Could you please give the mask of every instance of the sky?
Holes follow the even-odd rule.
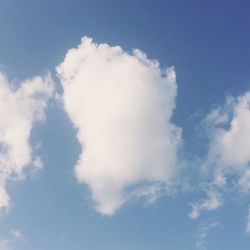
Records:
[[[237,1],[131,0],[87,0],[20,1],[0,0],[0,250],[114,250],[188,250],[249,249],[250,241],[250,28],[249,1],[243,0]]]

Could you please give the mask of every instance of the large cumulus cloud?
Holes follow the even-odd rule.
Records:
[[[57,72],[60,78],[63,89],[63,97],[64,107],[73,124],[77,130],[77,138],[81,146],[81,153],[75,168],[75,174],[79,182],[88,184],[97,210],[102,214],[111,215],[128,200],[130,196],[140,184],[147,184],[145,188],[156,183],[168,185],[175,172],[177,151],[180,144],[181,130],[170,121],[174,110],[177,88],[175,72],[173,66],[162,71],[157,60],[149,60],[143,52],[137,49],[131,54],[124,52],[120,46],[110,46],[106,44],[96,44],[89,38],[85,36],[78,47],[68,51],[63,62],[57,68]]]

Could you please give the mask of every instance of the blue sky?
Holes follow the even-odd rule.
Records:
[[[4,208],[0,222],[0,250],[35,250],[53,249],[94,250],[135,250],[166,249],[170,250],[207,249],[249,249],[250,239],[250,221],[247,229],[250,191],[250,158],[249,147],[250,117],[249,112],[250,68],[249,1],[243,1],[146,1],[110,1],[83,0],[25,1],[1,0],[0,5],[0,73],[9,80],[0,78],[0,107],[1,120],[0,133],[0,208]],[[124,147],[112,147],[113,138],[124,133],[129,133]],[[10,151],[7,166],[4,160],[6,156],[5,143],[8,149],[20,144],[17,154]],[[105,84],[118,99],[111,99],[110,103],[117,103],[118,111],[114,111],[108,104],[110,95]],[[35,94],[31,94],[21,84],[27,79],[32,79],[29,83]],[[107,159],[107,165],[112,167],[106,169],[92,159],[92,155],[101,162]],[[145,53],[148,59],[142,58],[131,51],[136,48]],[[3,174],[9,167],[13,169],[12,175],[17,175],[17,181],[11,174],[7,177]],[[9,128],[15,136],[7,140],[2,134],[7,134]],[[1,190],[7,190],[10,200],[6,202]],[[39,166],[37,158],[42,160],[44,166],[38,170],[33,170]],[[111,122],[113,130],[109,131],[108,126],[95,126]],[[117,82],[124,91],[120,92],[113,88]],[[138,88],[133,88],[134,79],[140,79]],[[134,146],[143,149],[140,153],[129,149]],[[80,39],[86,36],[94,40],[89,43]],[[130,136],[136,129],[128,130],[138,126],[140,133]],[[18,158],[20,154],[31,157],[23,161]],[[134,118],[128,119],[118,115],[127,113]],[[157,146],[161,138],[163,147],[151,147],[151,143]],[[28,138],[22,137],[18,142],[18,134],[28,134]],[[113,46],[121,46],[120,52],[114,51]],[[160,62],[160,66],[152,64],[154,59]],[[10,85],[21,90],[17,94]],[[99,192],[99,184],[104,186],[103,192]],[[139,163],[134,165],[128,159],[133,159]],[[22,169],[22,174],[15,172],[18,167]],[[107,60],[112,62],[113,67],[108,67]],[[105,48],[99,48],[102,43],[108,44]],[[86,171],[96,167],[96,172]],[[95,86],[97,92],[92,92],[92,86]],[[173,70],[176,75],[176,81],[172,76]],[[178,138],[175,131],[182,132]],[[35,81],[33,76],[42,76]],[[150,189],[151,195],[144,195]],[[94,85],[84,85],[88,81]],[[166,69],[172,70],[168,75]],[[8,96],[7,101],[2,98]]]

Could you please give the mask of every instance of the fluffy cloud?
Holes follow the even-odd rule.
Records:
[[[250,160],[250,136],[249,138],[250,130],[250,92],[246,92],[244,95],[237,97],[239,98],[228,97],[226,103],[223,107],[217,107],[207,118],[207,123],[210,130],[211,139],[208,157],[208,161],[207,165],[211,167],[215,177],[219,175],[224,179],[224,187],[226,184],[226,180],[227,176],[234,175],[237,179],[237,186],[242,192],[249,193],[250,187],[250,170],[249,166]]]
[[[211,131],[214,135],[211,143],[210,150],[210,158],[215,159],[219,162],[222,167],[230,168],[237,171],[244,170],[248,167],[250,160],[250,137],[248,136],[250,133],[250,92],[246,92],[245,94],[241,96],[236,99],[232,97],[228,97],[225,107],[220,107],[214,110],[208,117],[208,121],[211,125],[211,122],[217,125]]]
[[[229,189],[237,190],[241,193],[246,194],[250,194],[250,130],[250,92],[247,92],[237,98],[235,98],[228,96],[224,105],[216,107],[206,118],[205,122],[209,138],[209,143],[208,154],[203,167],[202,170],[205,170],[209,184],[213,191],[208,193],[208,198],[191,205],[193,209],[190,215],[193,218],[197,218],[202,210],[213,210],[221,206],[223,199],[221,194]]]
[[[129,199],[129,195],[141,184],[153,185],[158,182],[167,185],[175,172],[177,150],[180,143],[181,131],[171,121],[172,114],[175,107],[175,100],[177,88],[175,72],[173,67],[161,71],[158,61],[148,60],[144,53],[137,49],[131,54],[125,53],[119,45],[113,47],[106,44],[94,44],[90,38],[85,37],[77,48],[69,50],[63,62],[56,68],[63,87],[63,100],[65,110],[77,130],[77,138],[81,146],[82,150],[75,168],[75,173],[79,182],[88,184],[97,210],[102,214],[111,215]]]
[[[29,139],[33,124],[37,121],[41,121],[45,119],[44,110],[47,105],[48,98],[53,94],[53,85],[50,77],[43,78],[39,77],[34,77],[33,79],[21,82],[19,88],[14,87],[6,78],[3,74],[0,73],[0,210],[2,211],[8,209],[10,205],[10,198],[6,190],[7,183],[11,180],[16,180],[24,178],[24,171],[28,165],[36,166],[41,164],[40,159],[32,155],[32,148],[29,142]]]

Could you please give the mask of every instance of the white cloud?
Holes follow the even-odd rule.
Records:
[[[10,198],[6,190],[7,181],[25,178],[24,171],[27,166],[34,164],[37,168],[37,164],[42,162],[32,154],[32,148],[30,144],[29,139],[33,124],[37,121],[41,121],[45,119],[44,109],[46,108],[48,99],[53,94],[53,86],[52,81],[49,76],[44,78],[39,77],[35,77],[29,80],[20,83],[20,87],[18,88],[14,87],[1,72],[0,75],[0,211],[8,210],[10,203]]]
[[[10,232],[13,237],[17,239],[24,239],[23,233],[18,229],[12,229]]]
[[[226,104],[223,108],[220,107],[213,111],[208,117],[208,123],[216,125],[211,129],[211,133],[214,133],[211,141],[209,156],[211,161],[217,161],[221,168],[231,168],[232,171],[241,171],[246,169],[250,161],[250,136],[248,136],[250,133],[250,92],[246,92],[245,94],[237,98],[229,97]],[[211,115],[217,113],[216,117]]]
[[[190,203],[192,210],[189,215],[189,216],[191,219],[195,219],[199,217],[202,211],[212,211],[218,208],[223,204],[223,200],[221,194],[216,190],[208,190],[210,191],[206,191],[207,195],[207,198],[194,203]]]
[[[197,229],[197,238],[196,245],[195,245],[197,250],[205,250],[209,248],[207,248],[208,238],[211,237],[211,236],[215,229],[219,227],[220,225],[221,224],[217,221],[212,219],[210,219],[206,221],[205,222],[200,224]]]
[[[25,245],[27,242],[27,241],[24,236],[22,232],[18,229],[13,229],[4,236],[0,236],[0,250],[9,250],[20,249],[21,245]],[[23,247],[22,249],[24,249]]]
[[[210,147],[208,157],[208,166],[216,173],[220,173],[222,177],[233,175],[238,179],[236,183],[241,192],[249,193],[250,189],[250,170],[249,166],[250,160],[250,109],[250,92],[246,92],[244,95],[237,97],[239,98],[228,97],[225,105],[216,109],[218,111],[216,116],[212,119],[208,119],[208,124],[216,124],[211,126],[210,133],[213,134],[210,144]],[[211,118],[211,113],[209,117]]]
[[[245,229],[246,233],[250,235],[250,207],[249,205],[247,219],[246,228]]]
[[[0,250],[13,250],[13,248],[9,240],[9,239],[0,238]]]
[[[118,46],[113,47],[106,44],[94,44],[90,38],[84,37],[79,47],[69,50],[62,64],[56,68],[63,87],[63,98],[65,110],[68,114],[72,122],[77,129],[77,139],[81,145],[82,151],[75,168],[75,173],[79,182],[87,184],[91,191],[93,199],[99,212],[106,215],[111,215],[128,200],[127,191],[136,188],[136,185],[145,182],[153,183],[157,182],[168,184],[175,171],[177,150],[180,143],[181,131],[171,121],[172,114],[175,107],[175,101],[177,86],[175,72],[172,67],[162,71],[158,62],[147,59],[146,55],[138,49],[133,51],[132,55],[125,52]]]
[[[239,179],[238,183],[237,183],[239,186],[240,191],[244,194],[249,195],[250,193],[250,169],[247,169],[247,170],[243,172]]]
[[[192,205],[193,209],[189,217],[197,218],[202,210],[214,210],[222,205],[223,193],[232,190],[237,190],[241,193],[246,194],[250,193],[250,141],[250,92],[247,92],[237,98],[229,96],[227,97],[225,105],[217,107],[207,116],[205,122],[207,129],[209,142],[208,155],[202,168],[207,175],[208,184],[216,191],[208,194],[208,198]]]

